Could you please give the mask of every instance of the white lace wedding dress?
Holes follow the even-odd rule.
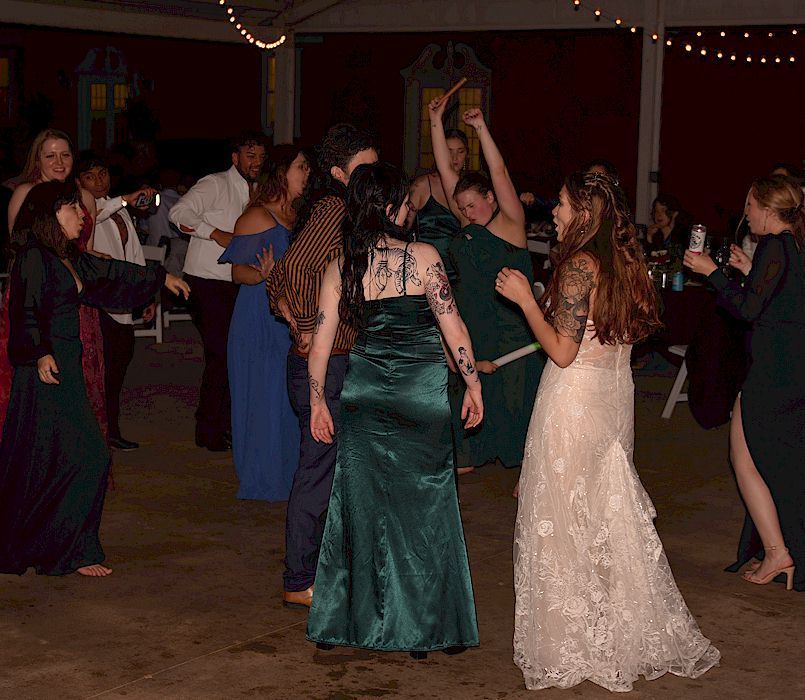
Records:
[[[549,361],[543,374],[529,428],[522,468],[514,547],[515,614],[514,661],[522,670],[527,688],[571,687],[587,679],[611,691],[629,691],[640,674],[652,680],[666,673],[695,678],[719,662],[720,653],[700,631],[676,585],[653,522],[656,512],[633,466],[634,418],[634,389],[630,366],[630,345],[602,346],[588,328],[575,361],[565,370]]]

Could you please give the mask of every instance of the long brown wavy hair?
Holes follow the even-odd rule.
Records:
[[[590,255],[598,262],[594,307],[590,319],[595,327],[595,336],[601,344],[634,343],[643,340],[661,327],[658,312],[657,296],[649,277],[647,267],[623,191],[610,176],[594,172],[573,174],[565,180],[564,185],[573,213],[554,258],[554,274],[546,292],[538,304],[551,324],[560,303],[560,280],[572,257],[581,251]]]
[[[288,190],[287,173],[294,160],[302,153],[310,162],[310,158],[304,149],[298,146],[289,144],[283,144],[273,147],[267,155],[266,161],[256,189],[249,203],[248,207],[259,206],[277,205],[293,223],[296,216],[296,212]]]
[[[799,246],[805,245],[805,209],[803,205],[804,195],[799,181],[791,176],[776,175],[757,179],[752,183],[751,190],[753,195],[759,204],[772,210],[783,223],[789,226]]]
[[[66,133],[60,130],[48,128],[40,132],[34,139],[28,152],[25,165],[23,169],[22,176],[26,182],[38,182],[41,176],[40,159],[43,146],[46,141],[51,139],[62,140],[66,141],[70,149],[71,153],[75,153],[71,139]]]

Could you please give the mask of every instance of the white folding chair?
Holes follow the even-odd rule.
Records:
[[[136,337],[154,337],[156,343],[163,343],[163,318],[161,300],[161,291],[160,289],[155,298],[156,306],[153,328],[142,327],[138,329],[136,326],[141,325],[141,322],[136,324],[134,333]],[[156,261],[163,265],[165,258],[165,253],[166,249],[162,247],[144,245],[142,248],[144,256],[147,261]]]
[[[687,368],[685,358],[688,345],[672,345],[668,349],[671,353],[682,357],[683,359],[661,415],[665,419],[670,419],[675,407],[678,402],[685,402],[689,399],[687,393],[683,393],[682,389],[687,377]]]

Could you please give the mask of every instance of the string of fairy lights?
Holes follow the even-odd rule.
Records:
[[[271,50],[275,49],[286,42],[286,35],[282,34],[274,42],[266,42],[257,37],[246,27],[237,14],[235,7],[226,0],[219,0],[218,4],[225,10],[228,21],[233,27],[233,29],[239,33],[246,42],[263,50]]]
[[[702,58],[713,58],[717,61],[735,64],[741,62],[748,64],[791,64],[796,62],[797,58],[794,52],[771,49],[767,51],[745,50],[734,44],[730,49],[725,48],[725,44],[738,41],[738,44],[751,38],[762,37],[773,40],[785,37],[794,38],[801,35],[801,29],[797,27],[789,27],[784,29],[747,31],[734,29],[730,31],[726,29],[698,30],[687,36],[685,32],[679,31],[666,32],[665,46],[670,47],[680,46],[686,54],[696,55]],[[571,0],[574,10],[578,11],[583,10],[592,14],[596,21],[603,21],[611,23],[620,28],[628,29],[631,33],[637,33],[638,26],[627,22],[623,17],[609,13],[600,6],[576,0]],[[660,39],[658,32],[654,31],[650,36],[655,43]]]

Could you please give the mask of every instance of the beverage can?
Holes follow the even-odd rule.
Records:
[[[672,290],[675,291],[680,292],[684,290],[684,276],[682,271],[678,271],[674,273],[672,280]]]
[[[688,250],[696,254],[701,254],[704,250],[707,231],[706,226],[699,224],[694,224],[692,227],[689,242]]]

